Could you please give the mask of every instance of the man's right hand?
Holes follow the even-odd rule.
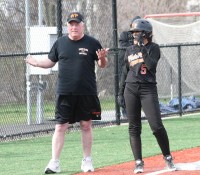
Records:
[[[26,62],[27,63],[35,67],[39,66],[38,65],[37,61],[34,57],[29,54],[29,56],[28,54],[25,60]]]

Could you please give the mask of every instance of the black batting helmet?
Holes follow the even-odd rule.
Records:
[[[146,38],[149,39],[153,38],[152,37],[152,32],[153,28],[152,25],[148,20],[144,19],[138,19],[134,21],[132,25],[132,29],[131,27],[129,31],[133,33],[134,32],[142,32],[144,33]]]

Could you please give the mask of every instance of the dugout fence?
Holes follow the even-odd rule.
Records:
[[[46,12],[43,18],[37,2],[27,1],[19,5],[17,0],[14,4],[9,4],[7,0],[4,0],[6,5],[2,4],[0,6],[4,13],[0,13],[1,23],[1,31],[4,31],[4,35],[0,34],[1,39],[0,48],[0,58],[1,62],[0,69],[0,129],[0,141],[30,137],[39,136],[53,132],[55,123],[54,118],[54,112],[55,90],[57,75],[57,70],[49,70],[42,74],[38,69],[27,75],[27,66],[24,61],[28,53],[40,57],[48,54],[48,49],[35,50],[31,50],[31,46],[32,42],[29,31],[41,27],[56,27],[56,31],[48,35],[48,42],[44,39],[37,32],[35,37],[40,36],[34,46],[38,45],[41,49],[43,45],[52,44],[53,39],[54,40],[66,32],[62,26],[66,20],[66,9],[81,11],[87,19],[86,29],[86,33],[94,36],[100,40],[104,47],[110,48],[108,56],[109,62],[108,66],[103,70],[97,69],[98,94],[102,105],[102,121],[94,121],[94,127],[100,127],[114,125],[118,125],[123,122],[127,122],[127,119],[122,117],[116,100],[118,90],[119,76],[121,69],[118,58],[118,53],[126,48],[118,48],[117,39],[116,6],[116,1],[79,1],[70,0],[54,1],[49,0],[45,7]],[[182,100],[184,96],[192,96],[199,97],[199,91],[192,87],[197,84],[194,80],[187,83],[183,80],[189,77],[195,77],[198,73],[197,67],[193,66],[194,70],[188,67],[188,61],[194,61],[195,55],[199,55],[200,47],[200,42],[192,43],[170,43],[166,44],[160,43],[162,53],[158,68],[157,76],[159,96],[160,100],[164,106],[163,116],[170,115],[176,113],[181,115],[185,112],[195,112],[199,108],[181,108],[182,104]],[[29,18],[28,20],[25,15],[16,12],[17,8],[25,10],[26,5],[30,5]],[[178,98],[178,103],[175,110],[168,107],[168,102],[173,98]],[[79,125],[75,124],[69,129],[72,131],[79,130]],[[173,64],[167,59],[173,55]],[[199,59],[195,59],[197,66]],[[7,9],[12,9],[8,14]],[[95,11],[96,16],[92,15]],[[44,19],[42,21],[38,18]],[[27,94],[29,95],[27,101]],[[113,26],[109,25],[113,23]]]

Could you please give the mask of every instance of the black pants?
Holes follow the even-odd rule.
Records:
[[[141,108],[142,108],[146,116],[149,123],[151,129],[153,133],[156,138],[159,145],[164,156],[169,155],[170,155],[169,141],[168,138],[167,133],[162,122],[161,117],[159,104],[157,90],[157,86],[154,84],[144,84],[126,83],[124,94],[127,116],[129,123],[129,129],[130,143],[131,147],[135,160],[140,159],[142,159],[141,132],[142,128],[141,117]]]

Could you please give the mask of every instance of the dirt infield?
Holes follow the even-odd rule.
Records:
[[[164,162],[162,155],[158,155],[152,157],[144,158],[145,166],[145,172],[140,174],[143,175],[155,175],[159,174],[166,175],[200,175],[200,170],[191,170],[189,171],[183,170],[171,172],[167,172],[163,170],[165,165]],[[116,165],[104,167],[95,170],[95,172],[85,173],[79,173],[75,175],[87,175],[85,174],[92,175],[134,175],[133,171],[134,163],[133,161],[129,162]],[[180,163],[190,163],[198,161],[200,161],[200,146],[196,148],[188,149],[175,152],[171,152],[174,158],[174,162],[175,164]]]

